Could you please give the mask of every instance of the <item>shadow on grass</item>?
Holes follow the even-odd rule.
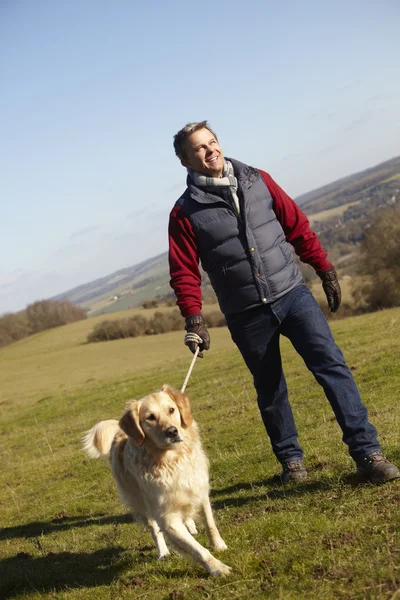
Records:
[[[212,491],[212,504],[216,509],[231,506],[242,506],[254,501],[258,501],[264,499],[283,500],[295,496],[300,496],[314,492],[327,491],[337,486],[337,482],[331,479],[309,480],[283,485],[281,477],[278,475],[267,479],[250,483],[239,482],[229,487],[217,489]],[[339,480],[348,485],[359,485],[353,474],[346,474]],[[258,491],[257,495],[235,496],[236,493],[246,491]],[[218,499],[218,496],[225,496],[228,495],[232,497]],[[270,487],[267,491],[260,488]]]
[[[287,484],[283,484],[281,477],[277,475],[261,481],[251,482],[239,482],[227,487],[212,490],[211,494],[213,507],[217,509],[231,506],[235,507],[239,507],[255,501],[259,501],[264,499],[283,500],[312,493],[331,490],[340,487],[350,487],[354,489],[362,487],[367,485],[375,487],[379,485],[396,485],[400,480],[379,483],[374,484],[358,476],[355,471],[349,472],[344,472],[338,477],[333,479],[329,477],[312,480],[312,472],[310,470],[311,476],[305,481]],[[244,491],[252,491],[256,493],[245,495],[239,493]],[[395,464],[400,464],[400,451],[399,458],[394,460]],[[229,496],[222,498],[217,498],[220,496]]]
[[[44,554],[42,546],[38,542],[38,548],[44,555],[35,557],[26,552],[20,552],[15,556],[0,560],[0,599],[8,600],[19,597],[26,593],[61,592],[74,589],[116,585],[128,589],[145,584],[147,575],[143,572],[143,564],[146,572],[151,562],[155,568],[158,563],[155,546],[144,544],[134,551],[118,546],[107,547],[93,552],[51,552]],[[67,517],[49,522],[37,522],[0,530],[1,539],[22,537],[27,538],[38,537],[43,534],[49,534],[72,528],[94,525],[103,525],[127,523],[134,524],[131,514],[106,517],[102,516],[84,517]],[[175,568],[167,575],[171,579],[181,579],[188,573],[185,567],[179,569]]]
[[[128,514],[105,517],[104,515],[95,515],[90,517],[80,516],[71,517],[67,516],[56,518],[51,521],[35,522],[0,529],[0,540],[19,538],[23,538],[27,539],[37,537],[43,534],[44,535],[79,527],[85,527],[95,525],[107,525],[129,523],[133,523],[133,517],[129,512]]]
[[[124,549],[112,547],[90,553],[73,553],[69,552],[53,553],[40,557],[34,557],[21,551],[18,555],[0,561],[0,566],[2,574],[0,585],[0,597],[6,600],[20,596],[24,592],[31,592],[60,591],[73,588],[102,586],[111,584],[128,562],[119,558]]]

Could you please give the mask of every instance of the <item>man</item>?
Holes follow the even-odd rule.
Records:
[[[202,303],[199,260],[209,277],[232,337],[253,376],[261,415],[274,452],[283,467],[282,478],[285,483],[305,479],[307,474],[289,401],[279,347],[280,334],[288,337],[318,382],[323,388],[343,432],[343,439],[356,463],[359,475],[376,483],[400,477],[400,471],[382,455],[375,427],[370,423],[351,372],[345,362],[341,351],[336,345],[325,317],[303,280],[301,273],[294,262],[290,244],[302,261],[313,266],[321,280],[331,311],[337,312],[341,301],[341,292],[337,274],[304,214],[267,173],[224,156],[216,135],[206,121],[188,124],[174,136],[175,153],[188,171],[187,188],[171,211],[169,227],[169,257],[171,281],[181,313],[185,319],[186,343],[193,353],[199,344],[200,351],[210,349],[210,338],[201,313]]]

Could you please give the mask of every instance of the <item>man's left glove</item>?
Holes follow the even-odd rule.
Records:
[[[316,272],[322,281],[322,285],[327,298],[329,308],[332,312],[336,312],[340,306],[341,300],[341,290],[337,274],[335,267],[331,267],[330,269],[323,271]]]
[[[185,328],[187,332],[184,341],[194,355],[198,345],[200,349],[198,356],[202,358],[203,356],[202,351],[210,349],[210,336],[204,324],[204,318],[200,313],[195,315],[191,315],[185,319]]]

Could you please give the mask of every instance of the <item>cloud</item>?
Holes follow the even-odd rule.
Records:
[[[384,92],[379,92],[369,97],[365,100],[365,104],[369,104],[375,102],[376,100],[380,100],[384,98],[387,98],[387,94]]]
[[[0,294],[3,295],[7,294],[10,288],[28,275],[29,273],[20,268],[16,269],[9,274],[8,274],[6,278],[0,281]]]
[[[72,233],[70,235],[69,239],[73,239],[78,237],[82,237],[88,235],[88,234],[98,230],[100,227],[100,225],[92,225],[94,226],[89,226],[85,228],[83,228]]]
[[[148,210],[146,206],[145,208],[141,208],[137,210],[133,211],[128,214],[126,218],[129,219],[133,219],[138,218],[146,214],[147,210]]]
[[[324,154],[328,154],[341,147],[343,145],[341,144],[333,144],[321,149],[315,152],[319,155]]]
[[[372,119],[374,111],[367,111],[366,113],[348,123],[345,127],[344,130],[345,132],[349,132],[360,127],[361,127],[366,124]]]
[[[300,158],[300,154],[298,153],[289,153],[281,158],[280,160],[283,162],[294,160]]]
[[[130,231],[132,232],[128,232],[118,235],[112,237],[113,241],[123,241],[132,240],[138,237],[140,234],[136,233],[138,232]]]
[[[71,250],[82,247],[80,244],[70,244],[65,246],[64,246],[57,250],[54,254],[58,256],[68,253]]]
[[[349,90],[358,87],[359,83],[359,81],[353,81],[349,83],[339,87],[336,89],[336,93],[341,93]]]
[[[170,187],[165,190],[166,193],[175,192],[180,190],[182,191],[184,190],[186,186],[186,182],[185,181],[181,181],[178,183],[174,184]]]
[[[131,212],[126,216],[126,219],[137,219],[141,217],[145,217],[150,220],[159,206],[159,202],[148,202],[145,206]]]
[[[338,106],[326,106],[312,113],[309,118],[313,121],[317,120],[321,121],[330,121],[340,116],[340,110]]]

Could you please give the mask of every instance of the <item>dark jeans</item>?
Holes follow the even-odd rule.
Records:
[[[305,285],[299,285],[283,297],[268,305],[246,311],[227,319],[232,338],[238,347],[254,379],[254,383],[258,396],[258,403],[262,418],[276,456],[281,463],[302,458],[303,452],[298,440],[298,436],[289,400],[285,377],[283,372],[279,344],[280,333],[288,338],[318,382],[323,388],[343,433],[343,441],[348,445],[350,454],[356,461],[370,452],[381,450],[377,437],[377,430],[368,420],[367,410],[363,403],[351,372],[345,362],[342,352],[335,343],[330,328],[324,315],[311,293]]]

